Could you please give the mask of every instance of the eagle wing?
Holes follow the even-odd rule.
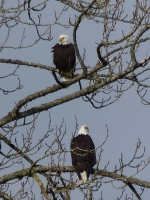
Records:
[[[56,44],[53,48],[52,46],[53,58],[53,62],[56,67],[60,72],[64,74],[67,73],[73,73],[73,72],[75,68],[76,59],[74,47],[72,43],[71,43],[67,45],[62,45]]]
[[[78,136],[73,138],[71,142],[71,153],[72,161],[72,165],[75,166],[80,162],[81,163],[87,162],[91,164],[93,168],[93,166],[96,164],[96,161],[95,146],[90,136],[88,135],[78,135]]]

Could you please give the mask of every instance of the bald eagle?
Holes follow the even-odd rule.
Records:
[[[74,167],[78,177],[80,183],[86,183],[88,178],[90,174],[94,174],[94,170],[93,167],[96,163],[96,159],[95,146],[91,138],[88,134],[89,134],[89,130],[87,126],[86,125],[82,125],[80,129],[77,137],[75,137],[72,139],[70,147],[71,151],[72,164]]]
[[[66,75],[72,75],[73,78],[73,74],[75,70],[76,59],[74,47],[72,43],[70,43],[70,40],[68,36],[66,35],[60,35],[59,38],[59,43],[57,43],[53,48],[52,46],[53,57],[53,62],[56,67],[59,71],[59,72],[63,77],[63,81],[67,81],[71,79],[65,78]]]

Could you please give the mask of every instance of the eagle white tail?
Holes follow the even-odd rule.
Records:
[[[84,170],[84,172],[80,173],[81,175],[82,180],[81,178],[81,181],[78,177],[79,182],[82,183],[87,183],[87,174]]]
[[[66,81],[70,81],[71,79],[70,78],[62,77],[62,81],[65,82]]]
[[[62,82],[68,81],[72,80],[70,78],[62,77]],[[65,88],[69,88],[71,86],[68,86]]]

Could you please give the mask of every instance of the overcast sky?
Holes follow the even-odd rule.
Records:
[[[149,121],[150,117],[150,110],[149,106],[144,106],[136,92],[136,85],[124,93],[118,101],[107,107],[100,109],[94,109],[91,104],[83,101],[82,98],[76,99],[53,108],[49,110],[51,117],[52,128],[59,127],[64,118],[64,127],[66,124],[67,134],[64,140],[67,149],[70,149],[70,140],[75,129],[76,117],[79,127],[85,124],[89,127],[90,133],[96,147],[103,143],[107,133],[106,124],[108,127],[108,138],[106,142],[102,147],[104,150],[99,168],[102,170],[109,160],[108,171],[114,171],[115,165],[119,166],[119,159],[122,152],[125,163],[132,159],[139,137],[142,143],[139,154],[143,152],[144,146],[146,149],[144,159],[150,158],[150,147],[149,143],[150,139],[150,125]],[[6,95],[1,94],[0,114],[1,118],[11,111],[17,102],[28,95],[46,88],[55,84],[55,81],[51,73],[45,70],[24,66],[20,66],[17,72],[23,86],[22,90]],[[52,56],[51,49],[58,41],[59,35],[64,34],[69,35],[71,41],[73,41],[72,36],[73,28],[64,28],[63,26],[53,25],[51,28],[53,40],[49,41],[42,41],[30,48],[18,49],[5,48],[1,53],[1,58],[18,59],[23,61],[39,63],[54,67],[52,61]],[[92,67],[95,65],[98,60],[96,53],[96,42],[101,42],[103,25],[84,19],[80,25],[77,34],[77,39],[81,55],[86,48],[86,55],[85,64]],[[63,89],[54,94],[54,93],[41,98],[29,104],[29,107],[35,106],[72,93],[79,90],[79,86],[77,83],[68,89]],[[36,123],[36,127],[33,137],[33,143],[41,139],[43,134],[47,131],[48,123],[48,112],[44,111],[39,117]],[[60,11],[63,5],[54,0],[53,2],[48,2],[45,11],[41,12],[42,16],[42,22],[47,23],[54,23],[54,10]],[[17,29],[12,29],[8,42],[4,45],[7,47],[12,46],[19,46],[24,26],[19,24]],[[104,185],[96,194],[95,199],[100,198],[100,192],[103,191],[104,199],[116,199],[119,192],[109,184]],[[26,37],[22,44],[27,45],[37,38],[35,28],[30,26],[25,26],[25,33]],[[1,79],[0,87],[7,89],[15,87],[17,83],[17,77],[12,77],[5,80]],[[139,61],[145,58],[150,45],[148,42],[143,44],[137,54],[137,60]],[[112,36],[112,41],[121,38],[121,31],[128,32],[132,26],[128,25],[126,28],[120,24],[117,30]],[[1,64],[0,66],[1,72],[1,76],[11,72],[14,68],[14,66],[10,64]],[[149,182],[149,166],[136,176],[134,176]],[[71,9],[64,13],[61,20],[62,21],[67,24],[68,22],[68,16],[73,18],[75,13]],[[0,44],[2,44],[6,37],[6,28],[2,26],[1,31]],[[133,7],[130,2],[126,3],[125,11],[130,15],[133,11]],[[77,195],[81,195],[76,190],[71,192],[71,200],[77,200]],[[132,175],[135,171],[130,169],[126,169],[123,174],[128,176]],[[21,139],[22,133],[26,134],[26,127],[20,130],[17,137]],[[147,199],[150,195],[150,191],[146,189],[142,199]],[[71,159],[69,153],[67,157],[66,165],[71,165]],[[1,147],[7,152],[8,147],[3,142]],[[22,20],[27,20],[27,15],[25,12],[22,16]],[[32,156],[32,159],[36,159],[40,155]],[[11,169],[12,172],[17,169],[13,166]],[[131,194],[131,190],[127,190],[126,193]],[[38,13],[34,13],[35,20]],[[149,93],[146,99],[150,99]],[[0,176],[4,175],[3,170]],[[115,97],[115,93],[111,95]],[[42,162],[38,164],[43,164]]]

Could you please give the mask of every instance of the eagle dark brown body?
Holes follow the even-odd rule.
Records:
[[[86,135],[81,133],[81,134],[77,135],[79,136],[73,138],[71,142],[70,148],[71,150],[72,164],[74,167],[78,177],[81,182],[83,181],[85,183],[89,176],[89,175],[94,173],[94,171],[93,167],[96,163],[96,159],[95,146],[91,138],[88,134]],[[86,176],[84,181],[84,179],[82,176],[83,171],[84,172],[86,172]]]
[[[54,64],[61,74],[66,75],[64,74],[69,74],[69,73],[73,75],[73,73],[75,70],[76,59],[74,47],[72,43],[64,45],[57,43],[59,44],[56,44],[53,48],[52,46],[53,58],[53,62]]]

